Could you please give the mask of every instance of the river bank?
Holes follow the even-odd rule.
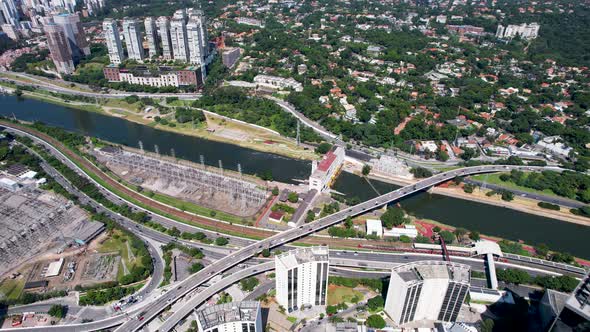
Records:
[[[209,112],[205,113],[206,123],[199,126],[178,123],[170,119],[174,125],[165,125],[158,123],[154,120],[155,116],[160,116],[164,118],[171,118],[170,115],[143,113],[142,109],[136,105],[127,103],[122,100],[100,100],[98,104],[67,100],[45,93],[26,90],[22,92],[24,97],[46,102],[57,105],[84,111],[96,112],[108,116],[117,117],[135,123],[152,127],[157,129],[219,142],[231,144],[259,151],[281,155],[286,157],[304,160],[313,160],[319,158],[312,147],[304,144],[298,146],[294,140],[280,135],[270,130],[222,116]],[[1,81],[0,85],[13,88],[15,86]]]
[[[544,217],[549,217],[563,221],[585,226],[590,226],[590,219],[585,217],[576,215],[571,213],[569,208],[564,207],[559,211],[544,209],[536,205],[539,201],[532,199],[515,195],[514,200],[509,202],[502,200],[499,195],[489,196],[485,194],[491,190],[483,190],[477,186],[472,193],[466,193],[461,186],[437,186],[428,191],[431,193],[482,203],[523,212]],[[391,184],[403,186],[417,182],[406,178],[387,176],[383,174],[371,173],[368,177],[375,180],[386,182]]]

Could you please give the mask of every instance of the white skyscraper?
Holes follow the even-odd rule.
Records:
[[[160,53],[159,40],[156,25],[156,20],[152,17],[147,17],[144,22],[146,35],[147,36],[149,56],[150,58],[158,56]]]
[[[204,309],[196,312],[198,330],[204,332],[263,332],[260,302],[254,301],[243,301],[241,302],[233,302],[217,305],[207,307]]]
[[[326,305],[328,280],[329,262],[329,251],[327,246],[312,247],[296,249],[282,254],[275,257],[276,285],[276,298],[278,303],[284,307],[290,312],[306,307],[321,305]]]
[[[470,280],[470,267],[466,265],[441,261],[420,261],[398,266],[392,270],[384,311],[399,325],[422,320],[452,322],[456,321],[460,309],[469,290]]]
[[[9,24],[14,26],[18,26],[19,16],[14,0],[0,0],[0,24]]]
[[[187,40],[189,48],[189,63],[197,65],[203,65],[205,62],[206,53],[205,55],[205,46],[204,37],[202,34],[202,22],[200,16],[191,16],[187,25]]]
[[[170,32],[173,55],[174,60],[177,60],[185,62],[189,62],[189,50],[187,38],[186,15],[183,9],[176,11],[170,24]]]
[[[123,29],[123,33],[125,37],[125,41],[129,58],[134,60],[143,61],[145,56],[143,46],[143,41],[139,21],[134,19],[128,18],[124,18],[122,25]]]
[[[125,55],[124,55],[117,23],[115,20],[108,18],[103,21],[103,32],[106,40],[109,56],[111,63],[115,64],[119,64],[125,59]]]
[[[158,35],[161,42],[162,48],[162,54],[164,59],[173,59],[171,40],[170,31],[170,23],[167,17],[162,16],[158,18],[156,23],[158,30]]]

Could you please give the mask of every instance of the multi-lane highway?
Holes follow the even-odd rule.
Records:
[[[349,217],[353,217],[427,189],[435,185],[452,179],[456,177],[484,173],[516,170],[538,171],[548,169],[559,171],[562,169],[551,167],[541,167],[501,165],[485,165],[454,170],[438,174],[411,185],[406,186],[318,220],[309,224],[300,226],[283,232],[277,233],[255,243],[246,244],[243,248],[216,261],[184,281],[180,287],[170,290],[142,309],[141,319],[131,318],[119,327],[118,331],[136,331],[162,312],[165,308],[174,303],[215,276],[255,256],[264,249],[282,246],[294,240],[301,238],[338,223]],[[116,325],[115,320],[104,320],[102,324],[94,322],[87,326],[80,326],[81,330],[91,330],[111,327]],[[64,155],[57,151],[64,159]],[[30,133],[25,133],[30,137]],[[33,135],[34,139],[39,139]]]

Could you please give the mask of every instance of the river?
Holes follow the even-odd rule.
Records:
[[[88,112],[30,99],[22,99],[12,96],[0,96],[0,115],[27,121],[40,121],[53,126],[106,140],[114,143],[137,147],[141,139],[146,150],[154,151],[154,145],[158,145],[160,153],[170,154],[172,147],[177,157],[197,162],[202,154],[207,165],[218,166],[218,160],[222,161],[223,167],[236,170],[239,162],[244,173],[254,174],[270,169],[276,181],[294,183],[293,179],[306,179],[311,169],[310,162],[298,160],[228,144],[156,129],[119,118],[93,112]],[[422,193],[401,201],[402,207],[415,217],[435,220],[448,225],[481,231],[481,233],[513,240],[521,240],[533,245],[543,243],[556,250],[569,252],[577,256],[590,259],[590,252],[584,243],[590,236],[590,227],[564,222],[490,205],[439,195]],[[351,197],[355,196],[364,200],[378,195],[364,179],[344,171],[334,184],[334,189]],[[381,193],[397,188],[397,186],[382,182],[372,180],[375,189]]]
[[[590,227],[525,213],[519,211],[442,195],[421,192],[400,202],[401,207],[410,214],[418,218],[435,220],[444,224],[478,231],[485,234],[508,239],[515,241],[522,240],[528,244],[535,245],[544,243],[554,250],[568,252],[576,256],[590,259],[590,252],[585,241],[590,237]],[[378,196],[375,191],[364,178],[343,171],[334,184],[333,189],[350,197],[357,197],[363,201]],[[380,194],[399,188],[399,186],[371,179],[371,183]]]
[[[309,175],[311,168],[311,162],[284,157],[276,154],[266,153],[234,145],[200,138],[157,129],[123,119],[94,112],[89,112],[26,98],[18,98],[14,96],[0,95],[0,115],[27,121],[39,121],[49,125],[80,133],[84,135],[96,137],[111,142],[138,148],[141,140],[145,149],[154,152],[156,144],[161,154],[171,155],[171,148],[178,158],[199,162],[202,154],[207,165],[218,167],[220,159],[224,169],[236,170],[239,163],[243,172],[249,174],[258,174],[270,169],[275,180],[288,183],[295,183],[293,179],[306,179]]]

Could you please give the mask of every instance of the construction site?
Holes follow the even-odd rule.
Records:
[[[70,236],[87,223],[87,216],[85,212],[62,197],[46,191],[34,188],[23,188],[15,192],[0,188],[0,262],[0,276],[21,264],[40,254],[46,253],[52,250],[55,252],[62,251],[72,244],[73,240]]]
[[[241,217],[250,217],[256,215],[266,202],[269,195],[264,182],[249,176],[242,175],[240,171],[234,172],[223,170],[221,163],[219,168],[206,167],[201,157],[201,164],[193,163],[142,151],[137,151],[108,146],[93,151],[98,161],[106,166],[118,176],[129,183],[147,190],[173,197],[205,207]]]

